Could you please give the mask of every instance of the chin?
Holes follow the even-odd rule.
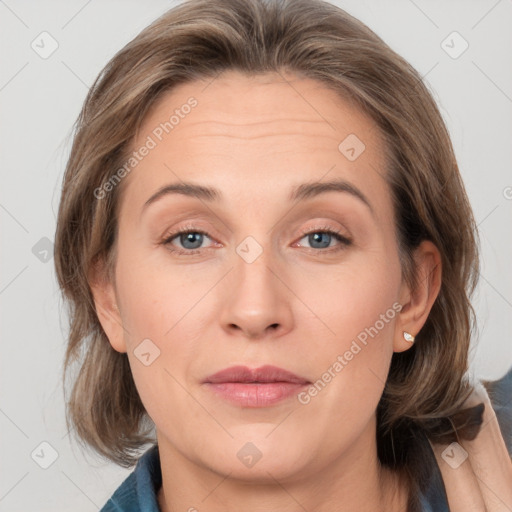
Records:
[[[289,440],[286,445],[277,439],[271,439],[272,434],[268,437],[268,427],[263,435],[257,436],[246,435],[230,441],[229,446],[224,445],[220,448],[215,465],[210,465],[213,470],[224,475],[229,474],[231,478],[258,484],[275,483],[275,480],[284,481],[291,481],[305,477],[307,472],[311,470],[311,464],[315,459],[315,450],[311,450],[311,457],[309,457],[304,445],[304,440],[298,439],[294,442]],[[207,466],[209,461],[205,460]]]
[[[230,480],[238,480],[253,485],[260,485],[275,484],[276,480],[281,483],[294,481],[306,477],[306,473],[305,468],[297,466],[293,460],[270,460],[264,461],[262,457],[253,467],[245,467],[237,461],[236,463],[228,463],[226,466],[215,470],[224,475],[229,474]]]

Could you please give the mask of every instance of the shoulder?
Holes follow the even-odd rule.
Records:
[[[138,461],[134,470],[122,483],[99,512],[159,512],[157,497],[157,492],[161,485],[161,472],[158,446],[154,445],[144,453]]]
[[[487,392],[494,411],[495,411],[502,435],[509,454],[512,458],[512,366],[507,373],[501,378],[493,381],[481,381]],[[432,466],[429,484],[426,493],[420,496],[421,508],[422,512],[449,512],[448,502],[445,487],[439,467],[436,462]]]
[[[482,381],[483,384],[487,391],[497,418],[505,444],[509,453],[512,458],[512,366],[503,377],[494,381]]]

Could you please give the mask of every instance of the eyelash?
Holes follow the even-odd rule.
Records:
[[[341,232],[326,226],[305,230],[301,230],[301,236],[299,240],[310,234],[323,233],[331,235],[341,244],[337,246],[323,249],[307,248],[317,253],[331,253],[340,251],[352,244],[352,240],[341,233]],[[200,229],[195,228],[191,226],[185,226],[165,236],[159,244],[166,246],[169,251],[180,256],[188,256],[198,254],[204,249],[212,249],[208,248],[189,250],[185,250],[173,248],[170,248],[171,242],[177,237],[182,234],[194,233],[204,235],[211,239],[208,233]]]

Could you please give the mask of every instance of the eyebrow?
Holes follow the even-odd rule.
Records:
[[[340,192],[347,193],[357,198],[365,204],[373,214],[373,209],[371,204],[364,194],[354,185],[342,179],[338,179],[324,182],[316,182],[304,183],[294,187],[291,191],[289,197],[289,201],[295,201],[311,199],[323,193],[330,192]],[[178,194],[210,202],[221,202],[223,197],[222,194],[218,189],[189,182],[182,182],[169,184],[156,191],[144,204],[142,210],[143,211],[151,204],[168,195],[174,194]]]

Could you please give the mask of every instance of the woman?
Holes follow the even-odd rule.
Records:
[[[69,417],[81,439],[107,458],[129,468],[137,459],[136,451],[148,442],[156,442],[102,510],[328,510],[469,510],[505,510],[512,505],[512,464],[488,396],[468,381],[468,352],[472,323],[470,297],[479,275],[475,225],[445,125],[432,98],[417,72],[367,27],[338,8],[319,1],[194,0],[172,9],[140,34],[112,59],[91,89],[80,116],[64,180],[56,237],[56,266],[60,285],[73,306],[66,366],[78,359],[80,367],[69,402]]]

